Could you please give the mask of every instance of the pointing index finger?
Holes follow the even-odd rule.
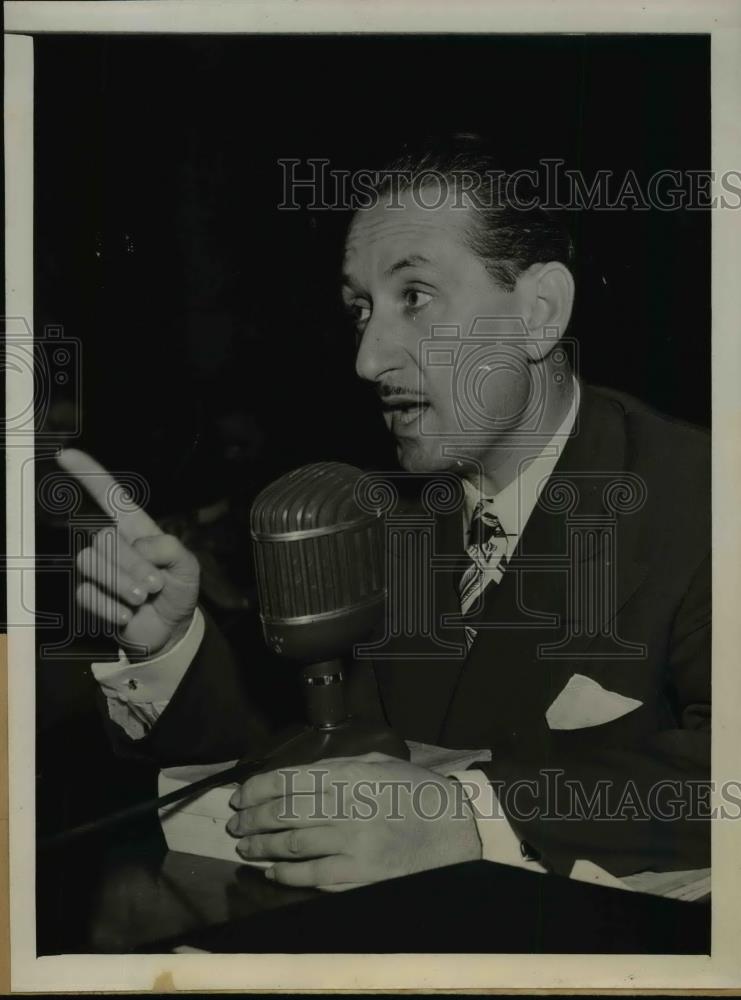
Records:
[[[116,522],[119,531],[125,540],[132,543],[141,538],[164,534],[144,509],[132,502],[129,492],[117,480],[89,455],[77,449],[65,449],[57,455],[57,463],[78,482],[82,485],[106,515]]]

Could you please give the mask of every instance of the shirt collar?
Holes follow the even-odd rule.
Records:
[[[484,497],[480,490],[467,480],[463,479],[464,497],[463,517],[464,547],[467,543],[469,526],[475,505],[485,498],[492,501],[491,509],[496,513],[507,535],[519,538],[536,504],[541,491],[552,472],[573,429],[580,403],[580,386],[577,379],[573,378],[573,392],[572,403],[562,423],[537,457],[524,466],[518,477],[493,497]]]

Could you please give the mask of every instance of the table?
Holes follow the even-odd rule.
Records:
[[[99,845],[84,844],[65,852],[65,859],[43,858],[39,867],[39,953],[93,953],[164,952],[183,944],[210,951],[268,953],[367,952],[540,953],[710,953],[710,906],[706,903],[683,903],[547,876],[482,861],[455,865],[341,893],[289,888],[268,882],[260,872],[240,864],[166,851],[158,836],[119,835]]]

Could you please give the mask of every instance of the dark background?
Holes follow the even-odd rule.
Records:
[[[475,131],[491,139],[508,167],[531,166],[544,157],[558,157],[590,178],[599,170],[634,171],[644,182],[659,169],[702,170],[710,166],[709,39],[704,36],[314,36],[239,37],[36,37],[36,332],[57,324],[81,345],[82,436],[73,440],[113,470],[143,474],[152,490],[148,508],[211,562],[207,602],[228,628],[251,581],[246,515],[253,494],[272,477],[307,461],[335,459],[366,467],[393,463],[392,450],[373,400],[353,375],[354,343],[339,310],[338,267],[345,219],[339,212],[277,211],[281,190],[277,157],[328,157],[336,168],[377,168],[400,141],[428,132]],[[704,211],[580,211],[569,219],[577,247],[577,305],[569,333],[579,338],[580,373],[589,381],[624,389],[674,416],[707,425],[710,421],[710,214]],[[89,658],[112,651],[111,642],[83,639],[64,645],[71,614],[68,520],[39,507],[36,550],[56,572],[39,572],[39,610],[60,615],[58,627],[38,627],[38,820],[45,832],[94,816],[152,786],[152,770],[112,761],[96,712]],[[70,385],[55,389],[39,430],[59,442],[74,421]],[[39,917],[41,950],[64,949],[64,900]],[[226,498],[230,512],[207,532],[193,527],[194,510]],[[39,482],[54,468],[41,451]]]
[[[265,439],[263,455],[279,469],[310,459],[344,458],[365,465],[388,460],[389,451],[379,415],[352,375],[353,346],[338,311],[338,260],[345,218],[336,212],[276,211],[281,194],[277,157],[328,156],[336,166],[381,166],[387,151],[416,132],[466,130],[490,136],[509,165],[530,165],[539,158],[560,157],[590,178],[598,169],[633,170],[644,181],[657,170],[709,168],[709,42],[702,36],[594,37],[374,36],[36,38],[37,329],[52,322],[83,342],[83,444],[108,463],[144,473],[151,483],[155,512],[182,503],[184,490],[199,503],[220,497],[225,476],[213,438],[216,421],[232,410],[252,415]],[[626,390],[668,412],[699,423],[709,423],[709,214],[705,212],[592,211],[571,218],[579,258],[577,308],[570,332],[581,339],[581,371],[587,379]]]

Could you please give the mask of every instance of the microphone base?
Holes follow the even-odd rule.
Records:
[[[339,723],[321,726],[308,726],[293,735],[281,734],[263,750],[264,765],[259,773],[288,767],[310,764],[326,758],[356,756],[375,752],[405,760],[411,759],[409,749],[404,741],[389,727],[347,717]]]

